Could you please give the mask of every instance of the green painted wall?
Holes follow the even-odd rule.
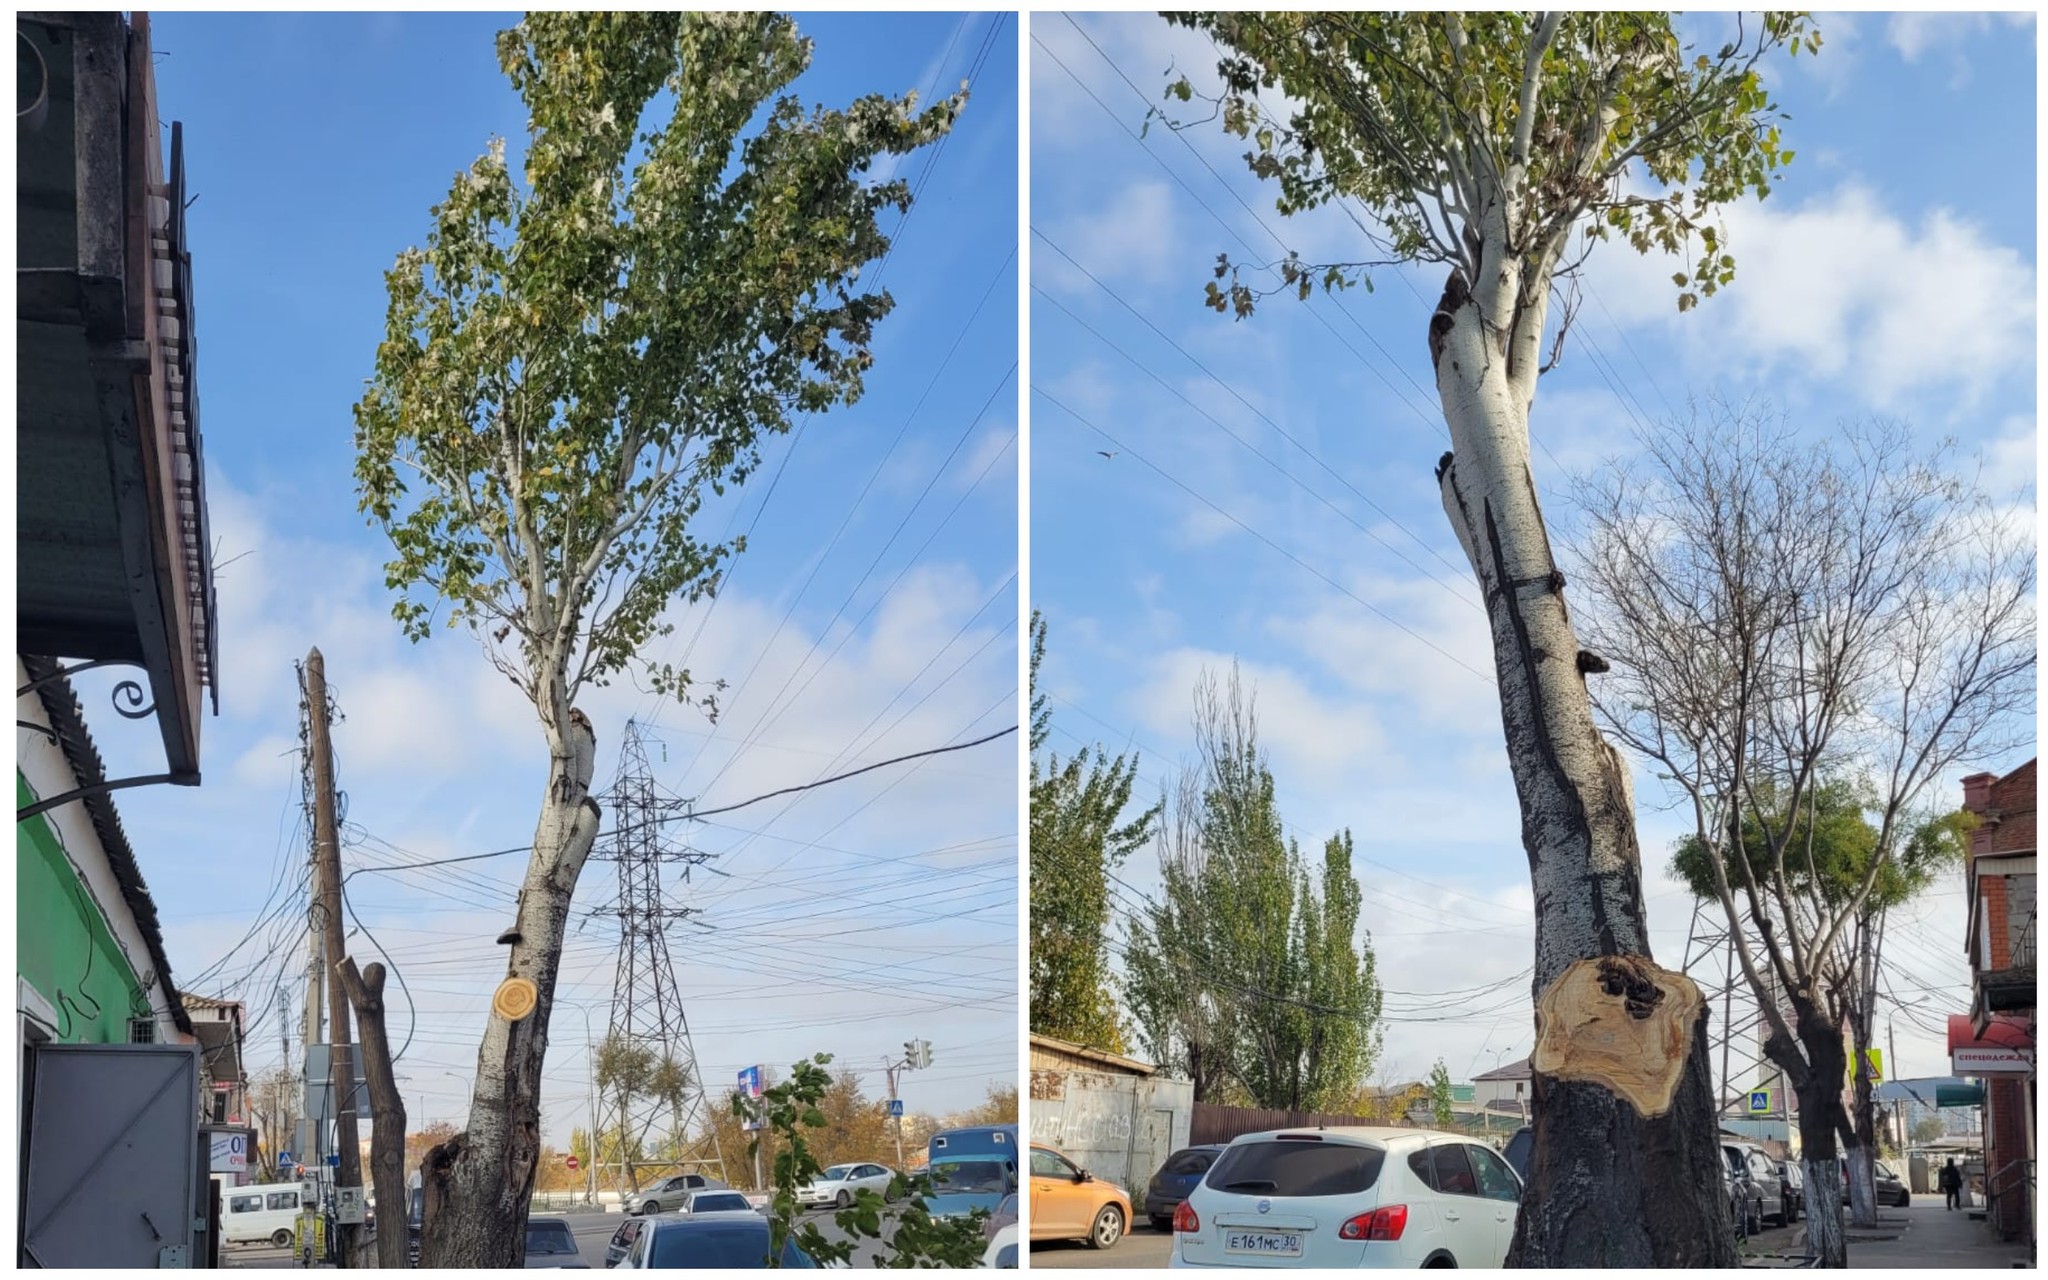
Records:
[[[139,982],[77,876],[44,814],[17,824],[17,972],[58,1011],[58,1040],[74,1043],[118,1043],[127,1041],[127,1022]],[[18,808],[38,798],[17,770]]]

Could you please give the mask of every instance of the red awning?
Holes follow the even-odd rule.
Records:
[[[1948,1019],[1948,1050],[1952,1056],[1960,1048],[2001,1049],[2028,1051],[2034,1050],[2034,1040],[2027,1027],[2028,1020],[2012,1015],[1994,1015],[1981,1036],[1974,1030],[1970,1015],[1950,1015]]]

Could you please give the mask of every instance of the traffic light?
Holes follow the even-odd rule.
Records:
[[[931,1045],[929,1041],[919,1040],[915,1042],[916,1053],[915,1065],[921,1069],[930,1067],[932,1060]]]

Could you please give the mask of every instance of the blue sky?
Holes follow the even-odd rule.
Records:
[[[1031,594],[1051,625],[1044,681],[1062,754],[1087,741],[1140,748],[1150,790],[1190,751],[1191,688],[1199,672],[1238,663],[1255,688],[1285,818],[1307,853],[1347,826],[1388,996],[1387,1079],[1419,1079],[1439,1055],[1460,1079],[1529,1051],[1529,887],[1481,613],[1430,472],[1446,443],[1424,339],[1442,271],[1382,272],[1375,289],[1299,305],[1276,299],[1241,324],[1202,308],[1200,296],[1218,252],[1271,261],[1284,243],[1313,261],[1359,257],[1356,231],[1334,210],[1285,221],[1240,159],[1246,145],[1212,127],[1137,136],[1171,69],[1213,82],[1215,54],[1205,39],[1146,15],[1036,15],[1031,30],[1033,288],[1031,440]],[[1690,396],[1764,394],[1813,432],[1874,413],[1904,418],[1926,442],[1952,435],[1995,490],[2032,511],[2035,465],[2035,27],[2025,15],[1825,15],[1823,54],[1767,67],[1798,159],[1772,199],[1728,212],[1737,282],[1687,317],[1675,311],[1670,264],[1612,247],[1595,257],[1582,316],[1562,367],[1544,379],[1533,413],[1538,481],[1554,524],[1566,520],[1566,475],[1629,450],[1633,424],[1667,417]],[[1968,1007],[1960,886],[1925,897],[1887,939],[1898,987],[1926,1003],[1892,1011],[1902,1074],[1946,1074],[1940,1015]],[[1637,770],[1655,954],[1674,966],[1684,958],[1692,902],[1661,873],[1679,821]],[[1158,884],[1153,857],[1141,852],[1123,874],[1132,900]],[[2026,756],[1979,763],[2002,772]]]
[[[181,985],[250,1002],[252,1067],[279,1060],[277,990],[302,999],[304,831],[297,827],[297,659],[317,643],[346,721],[336,730],[350,869],[507,848],[530,840],[546,753],[530,711],[461,633],[408,645],[389,616],[381,569],[389,547],[355,510],[351,412],[383,331],[385,270],[428,228],[428,210],[493,137],[524,138],[524,110],[495,65],[494,35],[512,19],[488,14],[277,15],[155,15],[160,110],[185,125],[210,509],[220,565],[221,717],[204,725],[205,786],[124,792],[118,802],[165,922],[169,954]],[[1012,14],[799,15],[816,57],[793,91],[808,104],[841,105],[866,92],[948,94],[975,68],[972,99],[948,141],[900,162],[921,192],[881,276],[898,308],[879,328],[865,399],[769,449],[761,478],[702,516],[710,531],[754,529],[717,607],[674,610],[677,631],[656,654],[731,683],[718,729],[622,684],[584,697],[599,734],[599,787],[609,784],[627,717],[653,725],[656,780],[708,807],[1015,724],[1017,658],[1016,20]],[[1016,1074],[1016,759],[1015,738],[713,819],[688,837],[718,857],[688,891],[703,927],[681,926],[672,953],[707,1080],[723,1088],[739,1067],[831,1051],[882,1094],[879,1058],[915,1036],[934,1043],[934,1067],[906,1078],[910,1109],[941,1113],[971,1105]],[[461,1118],[523,858],[356,878],[353,907],[402,968],[419,1008],[412,1030],[394,982],[394,1036],[413,1040],[398,1069],[414,1120]],[[600,912],[570,935],[543,1100],[549,1138],[587,1122],[584,1012],[602,1037],[613,983],[616,921]],[[113,773],[152,772],[153,743],[111,717],[95,718]],[[611,869],[593,860],[576,901],[602,908],[616,892]]]

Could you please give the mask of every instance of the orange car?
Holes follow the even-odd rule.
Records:
[[[1033,1143],[1030,1154],[1030,1240],[1080,1239],[1094,1249],[1107,1249],[1120,1240],[1131,1222],[1132,1210],[1128,1193],[1118,1185],[1097,1179],[1053,1148]]]

